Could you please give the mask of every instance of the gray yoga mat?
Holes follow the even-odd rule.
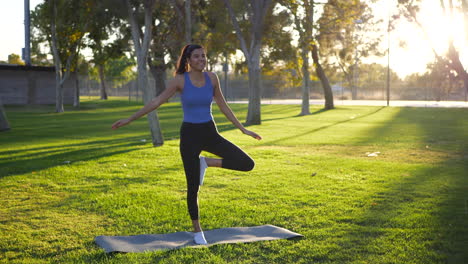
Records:
[[[202,247],[193,242],[193,232],[177,232],[168,234],[147,234],[131,236],[97,236],[94,241],[107,252],[140,252],[161,250],[174,249],[185,247]],[[209,246],[217,244],[232,243],[243,243],[268,240],[285,239],[297,237],[303,237],[302,235],[273,225],[265,225],[261,226],[224,228],[204,231],[205,237]]]

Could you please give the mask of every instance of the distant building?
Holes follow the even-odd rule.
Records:
[[[15,105],[38,104],[55,104],[55,67],[35,66],[27,66],[4,64],[0,64],[0,98],[4,105]],[[75,85],[74,76],[70,74],[70,78],[64,83],[64,104],[72,104],[73,100]]]

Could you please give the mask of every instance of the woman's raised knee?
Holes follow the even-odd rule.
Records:
[[[244,165],[243,168],[244,171],[250,171],[254,169],[255,165],[255,164],[254,160],[249,157],[249,158],[244,161],[243,164]]]

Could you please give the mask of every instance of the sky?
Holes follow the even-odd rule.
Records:
[[[25,46],[24,41],[24,0],[0,0],[0,36],[2,36],[2,41],[0,41],[0,60],[7,61],[9,54],[13,53],[17,54],[21,56],[22,48]],[[44,2],[44,0],[30,0],[30,9],[33,10],[37,4]]]
[[[424,27],[428,29],[429,43],[421,30],[415,24],[400,20],[396,25],[396,30],[390,33],[390,67],[394,71],[401,77],[418,72],[425,72],[427,63],[434,61],[434,56],[431,46],[434,46],[436,51],[441,53],[446,50],[447,40],[450,33],[454,32],[456,46],[460,52],[465,69],[468,68],[468,38],[466,33],[460,34],[463,30],[463,19],[460,14],[451,19],[443,16],[439,5],[439,1],[431,0],[423,0],[421,11],[419,15],[420,20]],[[9,54],[14,53],[21,55],[21,50],[24,46],[24,0],[0,0],[0,34],[3,38],[0,42],[0,60],[7,60]],[[377,2],[374,13],[376,17],[387,19],[389,3],[395,3],[397,0],[382,0]],[[387,57],[381,58],[368,58],[364,62],[375,62],[387,65]],[[30,7],[32,11],[38,3],[42,3],[44,0],[30,0]],[[385,40],[381,43],[385,49],[387,45],[387,34],[385,34]],[[385,25],[382,25],[384,30],[386,29]]]
[[[390,68],[397,73],[401,77],[408,75],[415,72],[424,72],[428,63],[433,62],[435,57],[432,48],[433,47],[439,55],[443,55],[447,50],[449,37],[451,33],[454,37],[454,44],[460,53],[460,57],[465,69],[468,69],[468,34],[464,30],[468,31],[468,28],[464,29],[462,13],[455,14],[453,18],[446,17],[439,5],[439,1],[433,0],[422,0],[421,9],[418,15],[418,19],[427,32],[427,37],[423,32],[415,23],[411,23],[401,18],[395,25],[395,30],[390,33]],[[388,21],[388,11],[396,12],[395,8],[392,9],[390,3],[397,0],[380,0],[374,10],[374,15]],[[387,65],[387,58],[374,59],[379,63]],[[384,46],[387,47],[387,36],[385,36]],[[386,21],[383,26],[386,31]]]

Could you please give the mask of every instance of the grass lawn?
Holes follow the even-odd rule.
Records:
[[[256,168],[248,173],[217,169],[208,169],[200,195],[201,222],[205,230],[226,227],[270,224],[286,228],[306,236],[300,240],[282,240],[243,244],[219,245],[203,248],[130,254],[107,254],[93,243],[96,235],[131,235],[147,233],[167,233],[191,230],[185,199],[186,184],[178,148],[178,135],[182,115],[179,103],[168,103],[158,111],[166,142],[163,147],[152,147],[145,117],[114,132],[109,128],[114,121],[128,116],[139,108],[139,104],[113,98],[108,101],[86,99],[78,111],[68,106],[65,113],[55,114],[53,106],[5,107],[12,130],[0,134],[0,263],[306,263],[468,263],[468,109],[397,108],[353,106],[324,111],[313,105],[311,116],[297,116],[301,106],[287,105],[262,105],[262,125],[249,127],[265,138],[260,142],[239,133],[213,106],[216,121],[221,134],[240,146],[256,160]],[[245,117],[247,105],[231,105],[240,120]],[[367,155],[379,151],[374,158]]]

